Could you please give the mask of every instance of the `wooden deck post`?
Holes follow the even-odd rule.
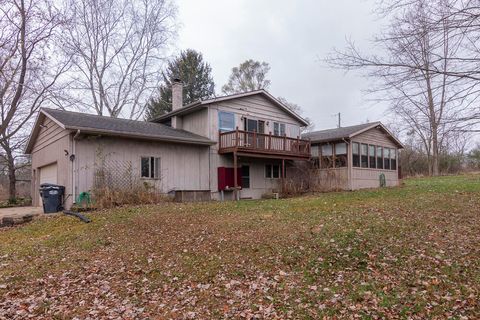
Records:
[[[282,184],[282,193],[285,189],[285,159],[282,159],[282,164],[281,177],[282,179],[281,178]]]
[[[268,147],[269,151],[271,148],[271,143],[272,133],[270,130],[269,134]]]
[[[283,151],[287,150],[286,149],[286,134],[284,134],[283,145]]]
[[[235,138],[235,147],[238,147],[239,145],[239,134],[238,130],[239,132],[238,126],[236,127]]]
[[[234,161],[234,197],[236,201],[238,198],[238,179],[237,174],[238,176],[238,170],[237,165],[238,167],[237,160],[237,153],[235,152],[233,153]]]
[[[257,147],[257,135],[256,130],[254,130],[253,135],[253,149],[256,149]]]
[[[222,139],[221,130],[218,131],[219,135],[219,149],[222,149]]]

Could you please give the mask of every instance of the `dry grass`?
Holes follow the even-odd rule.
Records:
[[[29,314],[38,319],[68,319],[76,316],[83,319],[120,318],[193,318],[197,319],[236,318],[307,318],[417,319],[434,318],[475,319],[480,317],[479,293],[480,287],[480,175],[408,180],[403,188],[335,193],[281,200],[247,201],[219,203],[187,204],[168,203],[161,206],[133,206],[92,213],[93,224],[83,224],[70,217],[61,216],[40,220],[26,226],[0,232],[0,295],[0,319],[24,319]]]

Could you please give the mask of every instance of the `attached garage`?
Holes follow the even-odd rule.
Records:
[[[40,185],[44,183],[48,183],[57,184],[57,163],[55,163],[39,168],[40,172],[40,176],[39,179]]]

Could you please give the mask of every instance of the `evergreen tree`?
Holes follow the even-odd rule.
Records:
[[[184,85],[183,92],[183,104],[185,105],[201,99],[206,99],[214,96],[214,82],[211,73],[211,68],[209,64],[203,60],[203,54],[192,49],[188,49],[181,52],[179,56],[168,62],[166,69],[162,73],[163,82],[159,89],[158,96],[150,99],[146,108],[146,119],[149,120],[171,111],[172,109],[172,90],[171,86],[174,79],[181,79]]]

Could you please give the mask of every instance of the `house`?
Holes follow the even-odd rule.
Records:
[[[310,141],[300,138],[300,127],[308,125],[303,119],[264,90],[255,91],[200,101],[184,106],[182,102],[182,83],[176,80],[172,88],[172,111],[150,122],[128,120],[53,109],[41,109],[37,118],[26,148],[26,153],[32,156],[32,192],[34,205],[42,205],[38,190],[41,183],[55,183],[65,186],[65,207],[69,208],[82,192],[91,192],[100,181],[105,184],[128,188],[135,182],[154,188],[160,192],[180,194],[182,198],[203,199],[259,198],[264,194],[279,191],[281,178],[294,161],[306,161],[310,159]]]
[[[402,144],[381,122],[374,122],[364,124],[312,132],[303,135],[302,138],[311,140],[312,161],[317,173],[317,177],[326,189],[337,189],[352,190],[364,188],[372,188],[379,187],[382,183],[386,186],[397,186],[399,182],[398,150],[403,148]]]

